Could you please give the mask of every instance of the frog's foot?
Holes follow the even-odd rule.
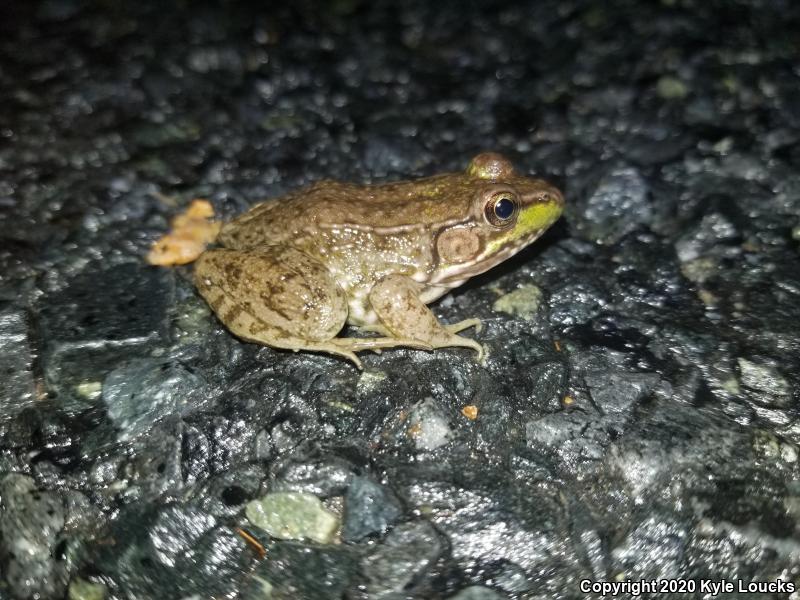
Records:
[[[455,334],[474,326],[477,333],[482,330],[482,322],[476,318],[471,318],[452,324],[446,324],[442,326],[451,333]],[[358,329],[364,331],[377,333],[383,336],[391,336],[391,332],[383,325],[379,324],[371,324],[367,325],[357,325]]]
[[[335,355],[346,359],[352,362],[359,370],[363,370],[363,364],[354,352],[333,343],[336,340],[331,340],[331,342],[327,342],[301,345],[295,348],[291,348],[294,352],[303,351],[317,352]]]
[[[411,339],[405,339],[393,337],[377,337],[375,338],[336,338],[330,341],[340,347],[345,348],[353,352],[369,350],[380,353],[382,349],[400,347],[410,347],[415,349],[431,351],[434,347],[422,341]]]
[[[391,332],[384,326],[380,324],[370,324],[366,325],[361,325],[357,326],[360,331],[372,332],[388,338],[395,339],[395,347],[404,346],[414,347],[418,349],[431,350],[433,349],[414,340],[400,340],[397,338],[393,338]],[[369,349],[378,355],[382,354],[382,347],[374,347]],[[372,339],[370,338],[362,338],[365,339]]]
[[[475,327],[476,332],[482,331],[482,324],[479,318],[471,318],[452,324],[442,325],[449,333],[456,334],[471,327]],[[453,336],[459,343],[447,344],[445,346],[461,346],[475,349],[478,353],[478,358],[480,362],[485,356],[483,345],[478,344],[467,338],[463,338],[459,336]],[[381,324],[368,325],[358,326],[359,330],[378,333],[384,336],[391,336],[391,331]],[[424,347],[414,340],[393,338],[397,340],[397,346],[406,346],[429,350],[444,346],[440,346],[432,345],[428,347]],[[380,347],[371,349],[379,355],[381,352]]]
[[[460,347],[471,348],[477,352],[479,361],[483,361],[485,352],[483,346],[474,340],[455,334],[471,326],[479,327],[481,322],[477,319],[468,319],[452,325],[442,325],[419,297],[419,285],[409,278],[398,275],[392,275],[378,282],[370,292],[370,303],[387,331],[395,338],[399,345],[410,346],[409,341],[423,344],[429,349],[452,347]]]

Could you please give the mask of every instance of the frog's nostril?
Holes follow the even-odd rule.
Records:
[[[556,204],[560,206],[565,204],[565,200],[563,194],[556,189],[554,189],[545,194],[543,199],[545,202],[552,203]]]

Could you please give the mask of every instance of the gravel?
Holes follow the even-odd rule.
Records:
[[[796,31],[800,30],[800,7],[788,1],[740,0],[599,3],[586,0],[499,3],[346,1],[259,6],[248,3],[136,3],[48,0],[0,7],[0,552],[0,600],[192,598],[516,599],[584,597],[579,582],[671,577],[800,583],[800,268],[800,113]],[[241,342],[222,326],[193,290],[190,267],[159,269],[143,263],[149,246],[193,198],[208,198],[224,219],[240,213],[254,202],[324,178],[376,183],[461,169],[482,149],[503,152],[524,172],[554,181],[568,198],[565,216],[528,250],[442,299],[433,309],[445,323],[478,316],[485,328],[468,332],[488,348],[485,366],[464,348],[427,353],[403,348],[363,356],[365,371],[332,356],[282,352]],[[246,506],[272,496],[310,499],[326,527],[287,537],[249,522]]]

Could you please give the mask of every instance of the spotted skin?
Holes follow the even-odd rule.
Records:
[[[449,347],[473,348],[481,360],[485,349],[476,341],[457,334],[464,329],[481,324],[474,318],[452,325],[442,325],[426,305],[472,277],[509,258],[541,235],[562,214],[563,196],[545,181],[516,174],[507,159],[490,152],[476,156],[465,172],[447,174],[414,181],[368,186],[323,181],[278,199],[264,202],[224,226],[217,241],[223,247],[207,251],[198,259],[195,269],[195,285],[218,317],[238,338],[281,349],[323,352],[345,357],[360,367],[356,352],[403,346],[426,350]],[[346,323],[377,332],[379,337],[337,337]],[[509,215],[509,201],[515,206]]]

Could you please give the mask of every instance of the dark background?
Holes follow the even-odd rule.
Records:
[[[0,598],[92,598],[265,597],[267,581],[274,598],[578,598],[580,580],[682,578],[800,581],[800,497],[798,399],[800,380],[800,7],[788,1],[534,2],[115,2],[5,2],[0,9],[0,557]],[[159,269],[145,265],[142,256],[192,198],[205,197],[227,218],[256,202],[322,178],[372,182],[460,170],[483,149],[503,152],[524,172],[548,178],[566,192],[566,216],[530,249],[446,298],[433,309],[446,322],[477,316],[487,325],[476,337],[490,349],[485,367],[464,349],[428,353],[400,350],[365,356],[365,373],[333,357],[278,352],[237,341],[210,313],[191,287],[191,268]],[[322,499],[342,525],[335,543],[276,539],[244,517],[246,502],[284,490]],[[266,548],[266,559],[236,531],[243,527]],[[464,406],[478,407],[477,420],[462,415]]]

